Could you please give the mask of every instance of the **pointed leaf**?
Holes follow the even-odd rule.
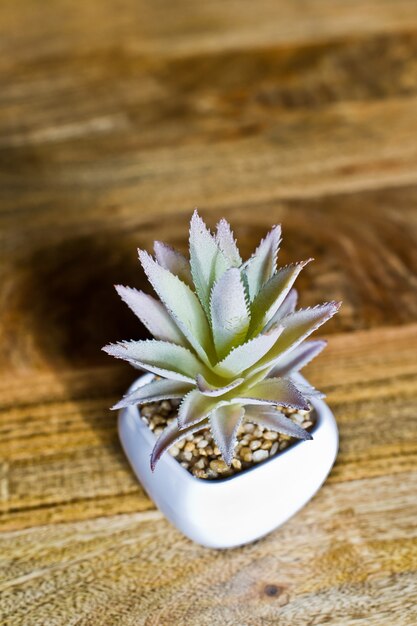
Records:
[[[208,316],[210,315],[210,296],[213,285],[219,279],[229,266],[227,261],[207,227],[196,211],[195,211],[192,217],[190,227],[190,261],[193,280],[200,301]]]
[[[239,403],[243,405],[250,404],[257,404],[261,401],[266,404],[271,404],[300,409],[307,410],[309,406],[306,400],[291,381],[287,379],[280,378],[278,379],[267,379],[258,383],[249,389],[243,394],[233,399],[233,403]]]
[[[265,331],[269,330],[273,326],[279,323],[281,319],[282,319],[293,313],[294,313],[297,304],[298,298],[298,294],[296,289],[292,288],[289,292],[285,299],[271,319],[265,327]]]
[[[209,397],[201,394],[199,390],[194,389],[185,396],[178,410],[178,425],[181,428],[195,424],[205,419],[213,409],[228,403],[224,401],[220,401],[217,397]]]
[[[281,412],[276,409],[272,410],[265,407],[253,406],[249,406],[245,408],[245,420],[252,422],[254,422],[262,427],[293,437],[305,440],[309,440],[313,439],[310,433],[300,426],[288,418]]]
[[[213,368],[214,372],[221,376],[236,376],[245,370],[250,368],[261,359],[266,356],[276,342],[282,331],[278,326],[267,333],[260,335],[249,341],[234,349],[221,361]]]
[[[238,378],[233,381],[229,384],[225,386],[220,387],[209,384],[200,373],[196,378],[197,386],[201,393],[206,396],[217,397],[223,395],[227,393],[233,389],[239,386],[244,380],[243,378]]]
[[[257,295],[254,300],[251,307],[251,322],[249,332],[250,336],[255,335],[263,329],[275,314],[284,300],[300,272],[311,259],[295,264],[286,266],[280,269],[266,282]]]
[[[127,361],[138,367],[166,378],[193,383],[198,373],[205,370],[203,364],[187,349],[178,345],[155,340],[145,340],[143,341],[125,341],[105,346],[103,350],[113,356]]]
[[[225,219],[221,219],[217,226],[216,241],[220,249],[231,266],[238,267],[243,263],[232,231],[229,223]]]
[[[181,398],[193,389],[193,385],[181,381],[161,379],[163,380],[155,380],[145,385],[138,388],[126,395],[116,404],[111,409],[118,409],[129,406],[168,399]]]
[[[317,398],[321,399],[326,397],[324,393],[321,392],[307,382],[301,383],[295,380],[291,377],[292,381],[296,387],[304,397],[308,399],[313,398]]]
[[[234,347],[242,343],[246,336],[249,326],[250,319],[245,295],[245,291],[240,276],[240,271],[236,268],[230,268],[223,275],[215,284],[212,291],[211,300],[211,322],[217,357],[221,360]]]
[[[287,351],[275,361],[275,364],[268,376],[271,377],[283,377],[288,375],[292,372],[299,371],[321,352],[328,343],[324,340],[318,340],[314,341],[307,341],[300,344],[293,349]]]
[[[157,440],[152,452],[150,462],[152,471],[154,471],[156,465],[161,456],[165,452],[178,441],[189,435],[209,426],[209,420],[207,419],[197,424],[179,430],[177,423],[173,422],[166,427]]]
[[[192,289],[194,289],[189,261],[179,252],[172,247],[160,241],[155,241],[154,246],[155,256],[158,263],[164,268],[168,270],[175,275]]]
[[[245,411],[240,405],[229,405],[216,408],[210,415],[210,425],[212,434],[216,444],[220,450],[223,459],[227,465],[230,465],[233,458],[237,432]]]
[[[273,349],[256,365],[255,372],[268,366],[274,366],[276,361],[288,350],[294,348],[335,314],[340,309],[340,303],[334,302],[329,302],[312,308],[302,309],[282,319],[279,323],[283,325],[284,329]]]
[[[281,238],[281,226],[274,226],[264,239],[261,242],[253,255],[244,265],[244,269],[247,279],[250,300],[252,301],[263,285],[266,282],[272,277],[276,270],[276,264],[278,251]]]
[[[211,344],[209,324],[198,299],[194,292],[178,278],[154,261],[150,255],[140,249],[139,257],[147,277],[169,313],[197,353],[204,361],[208,363],[207,352]]]
[[[119,295],[140,320],[151,334],[157,339],[182,345],[187,344],[186,339],[168,313],[162,303],[151,296],[141,291],[120,285],[116,285],[116,289]]]

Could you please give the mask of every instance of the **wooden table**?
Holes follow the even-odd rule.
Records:
[[[417,13],[415,0],[312,0],[212,2],[121,0],[67,1],[3,0],[0,7],[0,235],[1,239],[0,478],[0,623],[12,626],[104,625],[221,626],[291,625],[400,626],[417,624],[416,478],[417,474]],[[232,223],[246,255],[271,223],[282,222],[285,233],[281,263],[314,256],[316,261],[300,279],[303,306],[334,298],[345,301],[341,314],[326,327],[330,347],[307,372],[312,382],[325,390],[341,429],[340,455],[331,476],[317,496],[285,526],[253,545],[224,552],[206,550],[185,539],[157,512],[128,467],[117,438],[115,415],[108,410],[134,377],[134,371],[99,352],[107,341],[144,336],[142,330],[114,293],[113,282],[143,286],[135,250],[159,238],[186,249],[186,224],[195,205],[212,225],[224,214]],[[280,498],[280,485],[271,485],[271,497]]]

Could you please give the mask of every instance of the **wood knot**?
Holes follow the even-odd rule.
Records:
[[[275,584],[266,584],[263,588],[264,597],[270,598],[273,602],[277,604],[277,606],[285,606],[290,601],[289,597],[288,590],[285,584],[280,586]]]
[[[269,597],[277,597],[282,593],[283,589],[280,587],[274,584],[269,584],[265,585],[264,590],[265,594]]]

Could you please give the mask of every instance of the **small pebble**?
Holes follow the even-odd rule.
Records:
[[[251,449],[246,447],[241,449],[240,454],[241,457],[244,461],[249,462],[252,460],[252,454]]]
[[[252,456],[255,463],[258,463],[264,460],[269,457],[268,451],[260,449],[257,449],[259,450],[254,451]]]
[[[210,462],[210,469],[218,473],[222,473],[227,472],[229,468],[226,463],[222,460],[214,460]]]
[[[277,442],[273,443],[269,453],[271,457],[272,456],[275,455],[278,450],[279,446],[279,444],[280,443]]]
[[[169,449],[169,453],[188,471],[197,478],[206,480],[221,479],[237,473],[278,454],[297,441],[292,438],[279,432],[272,431],[250,422],[245,422],[238,428],[235,456],[232,460],[230,467],[222,460],[219,448],[215,443],[210,430],[206,428],[178,441]],[[164,430],[167,425],[177,421],[177,411],[180,401],[175,400],[149,404],[141,406],[141,415],[143,420],[157,437]],[[278,407],[282,412],[294,422],[305,428],[309,428],[315,424],[315,412]]]
[[[263,435],[263,438],[267,440],[274,441],[278,438],[278,433],[273,431],[265,431]]]
[[[302,424],[304,420],[304,416],[300,415],[300,413],[295,413],[292,417],[298,424]]]

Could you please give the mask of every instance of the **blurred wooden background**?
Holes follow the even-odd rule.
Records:
[[[123,625],[292,625],[400,626],[417,624],[416,478],[417,474],[417,8],[415,0],[268,0],[232,2],[92,0],[76,3],[65,0],[3,0],[0,6],[0,375],[0,623],[12,626]],[[212,226],[221,215],[230,219],[246,255],[272,223],[283,223],[282,263],[312,256],[316,259],[300,279],[303,306],[334,298],[345,301],[340,315],[325,328],[331,345],[309,370],[310,380],[325,390],[340,425],[342,449],[329,481],[311,503],[288,524],[252,546],[225,552],[208,551],[187,541],[162,518],[133,477],[118,444],[114,414],[107,410],[134,377],[134,371],[102,354],[99,347],[112,340],[143,337],[142,329],[113,292],[113,282],[144,286],[135,251],[159,238],[185,249],[187,222],[195,205]],[[279,485],[271,485],[271,497],[279,497]]]

